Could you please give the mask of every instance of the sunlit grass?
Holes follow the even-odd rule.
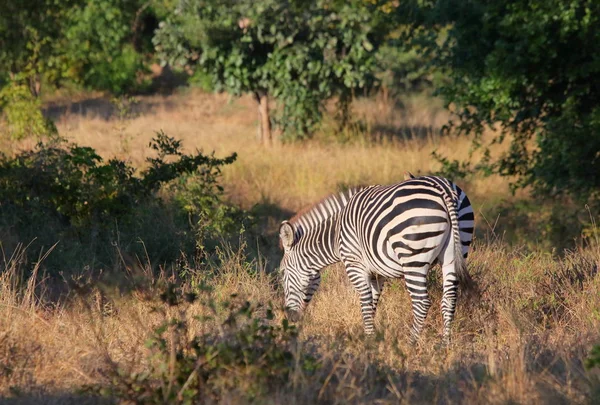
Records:
[[[600,391],[599,371],[586,371],[581,365],[591,347],[600,340],[600,249],[596,243],[562,256],[503,244],[499,229],[506,218],[496,216],[495,208],[507,202],[530,198],[524,190],[512,196],[507,178],[473,176],[459,183],[469,195],[475,208],[480,235],[468,263],[483,295],[476,301],[459,300],[453,347],[448,352],[441,347],[440,282],[435,277],[431,287],[432,305],[421,345],[408,344],[408,326],[411,320],[410,302],[401,279],[387,286],[376,318],[377,340],[364,341],[358,301],[340,265],[325,270],[322,284],[300,325],[300,339],[320,359],[321,369],[275,390],[263,403],[309,404],[319,400],[329,403],[371,403],[363,398],[388,403],[595,403]],[[428,174],[441,168],[431,155],[434,150],[450,159],[466,159],[472,151],[470,138],[440,135],[440,129],[449,117],[438,101],[423,97],[408,97],[398,105],[382,104],[375,100],[360,100],[355,107],[356,116],[364,121],[366,132],[356,140],[342,144],[333,142],[326,128],[313,141],[300,144],[277,144],[267,150],[256,141],[256,110],[251,98],[234,98],[191,91],[167,97],[142,97],[129,118],[119,119],[108,102],[101,100],[75,105],[66,113],[53,106],[59,132],[70,140],[96,149],[105,158],[117,156],[143,168],[150,151],[147,144],[157,130],[182,140],[187,151],[199,148],[222,157],[236,151],[238,162],[224,168],[222,180],[228,200],[247,209],[262,204],[264,216],[274,216],[264,230],[268,246],[276,246],[275,230],[283,213],[291,214],[340,188],[358,184],[392,183],[401,180],[405,171]],[[167,264],[138,261],[119,277],[144,281],[119,291],[96,285],[85,276],[59,281],[64,296],[60,302],[49,297],[52,282],[39,272],[27,280],[22,277],[32,266],[18,253],[0,262],[0,395],[23,399],[21,403],[55,403],[84,401],[76,391],[90,383],[111,384],[106,372],[116,364],[123,370],[140,370],[146,366],[148,352],[144,344],[160,320],[155,310],[161,285],[178,277]],[[184,287],[192,291],[203,283],[212,287],[211,298],[224,301],[232,294],[255,303],[274,302],[277,323],[282,320],[282,293],[275,274],[269,274],[281,254],[272,252],[253,260],[241,249],[222,247],[219,265],[195,265],[191,258],[181,257],[188,273]],[[191,306],[188,315],[201,315],[199,306]],[[232,397],[226,403],[242,403],[247,399]],[[210,327],[194,319],[193,328]],[[30,147],[34,141],[26,141],[13,147]],[[546,218],[545,214],[528,211],[528,215]]]
[[[574,253],[559,261],[546,255],[524,255],[519,252],[508,252],[502,245],[478,245],[470,259],[470,268],[483,293],[476,301],[459,300],[453,344],[448,352],[441,345],[442,320],[439,311],[441,291],[438,279],[430,285],[434,305],[430,311],[422,341],[416,346],[409,343],[408,332],[411,319],[410,302],[400,280],[388,285],[375,321],[379,337],[366,341],[362,335],[358,297],[348,282],[341,267],[335,266],[325,271],[322,286],[300,324],[300,338],[323,365],[314,373],[305,374],[294,384],[269,388],[276,402],[313,403],[316,398],[352,403],[364,403],[364,398],[380,399],[381,403],[426,403],[441,401],[476,403],[554,403],[558,401],[581,403],[597,398],[600,376],[597,371],[586,371],[582,365],[590,347],[600,339],[600,277],[597,273],[598,249],[592,248]],[[0,375],[0,395],[14,396],[20,391],[24,403],[33,403],[61,392],[72,392],[88,384],[111,384],[110,371],[116,363],[122,372],[136,372],[147,366],[148,353],[144,343],[162,320],[153,307],[160,305],[158,296],[169,275],[149,276],[146,284],[123,296],[81,280],[71,287],[67,303],[56,307],[44,306],[44,297],[36,293],[46,283],[34,278],[17,291],[14,284],[22,265],[18,259],[8,262],[0,281],[1,340],[0,359],[5,367]],[[222,302],[234,294],[240,299],[263,305],[273,302],[276,313],[275,323],[282,321],[281,291],[274,288],[273,279],[258,262],[248,260],[243,251],[225,248],[221,265],[212,277],[199,270],[183,287],[191,291],[198,282],[211,287],[212,292],[200,296]],[[200,322],[193,317],[204,314],[200,306],[194,304],[185,311],[192,330],[211,330],[210,321]],[[244,397],[234,396],[230,401],[246,403]]]
[[[288,210],[296,211],[345,186],[360,184],[382,184],[400,181],[405,170],[428,175],[441,167],[430,155],[434,150],[450,159],[467,159],[471,149],[471,140],[465,137],[441,136],[439,131],[449,117],[436,100],[419,97],[407,98],[401,107],[391,105],[379,106],[376,101],[362,100],[355,107],[356,116],[367,123],[366,140],[341,144],[324,141],[317,141],[301,144],[279,144],[267,150],[256,140],[257,117],[254,102],[250,97],[234,98],[224,95],[209,95],[194,91],[166,98],[156,97],[141,98],[138,106],[133,108],[133,118],[121,121],[117,118],[105,119],[110,105],[90,107],[83,116],[76,112],[59,115],[57,125],[60,133],[75,142],[93,147],[102,155],[129,159],[138,166],[143,166],[145,159],[149,154],[148,143],[157,130],[164,130],[168,135],[181,139],[187,151],[197,148],[222,156],[234,152],[238,153],[238,161],[224,170],[223,181],[228,194],[234,202],[247,208],[259,202],[268,201]],[[473,199],[476,206],[509,195],[507,179],[496,177],[474,178],[466,189],[470,195],[481,197]],[[318,133],[316,139],[324,138]]]

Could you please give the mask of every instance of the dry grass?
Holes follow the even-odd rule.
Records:
[[[268,202],[294,212],[336,190],[341,185],[391,183],[401,179],[405,171],[430,173],[440,167],[429,155],[434,149],[452,159],[465,159],[469,152],[470,140],[465,138],[441,137],[439,131],[449,116],[435,100],[417,97],[406,99],[402,108],[378,105],[372,101],[361,101],[355,108],[358,117],[363,118],[375,139],[386,137],[381,142],[357,142],[345,145],[323,142],[278,145],[271,149],[265,149],[256,140],[257,117],[254,102],[250,97],[232,98],[226,95],[211,95],[193,91],[186,93],[167,97],[155,96],[141,99],[137,107],[133,107],[133,117],[123,121],[114,117],[106,119],[111,113],[111,104],[98,101],[87,108],[70,107],[76,112],[59,113],[60,107],[54,107],[59,132],[70,140],[93,147],[103,156],[114,156],[129,159],[136,165],[142,165],[149,152],[148,143],[155,132],[161,129],[171,136],[181,139],[188,150],[199,148],[207,152],[214,151],[219,157],[236,151],[239,157],[237,163],[224,170],[224,183],[233,201],[247,207],[259,202]],[[495,177],[475,180],[468,192],[488,198],[507,195],[507,180]]]
[[[567,254],[564,258],[507,248],[498,241],[478,242],[469,266],[483,293],[479,300],[459,303],[454,344],[449,352],[441,348],[440,282],[433,276],[431,292],[434,302],[420,346],[408,345],[408,326],[411,320],[410,301],[401,282],[392,283],[384,293],[377,317],[378,339],[364,341],[357,298],[339,265],[326,270],[321,287],[302,322],[300,338],[306,349],[319,358],[321,366],[314,374],[299,374],[285,386],[275,387],[263,403],[509,403],[598,403],[600,399],[600,372],[584,370],[582,363],[593,344],[600,342],[600,247],[596,245]],[[441,107],[421,98],[405,99],[403,109],[364,100],[356,109],[364,118],[378,142],[364,141],[340,145],[322,140],[300,145],[278,145],[265,151],[256,141],[256,114],[251,98],[236,99],[193,92],[166,97],[142,98],[136,117],[121,120],[114,118],[106,101],[81,102],[69,113],[56,104],[52,110],[60,132],[73,141],[96,148],[103,156],[126,157],[140,167],[148,153],[147,145],[155,130],[161,129],[184,142],[187,149],[215,150],[219,156],[238,151],[239,160],[224,170],[223,180],[229,199],[247,208],[262,203],[268,210],[281,210],[266,228],[273,228],[280,216],[290,214],[344,185],[363,183],[389,183],[401,179],[404,171],[430,173],[438,168],[429,156],[433,148],[453,159],[467,156],[470,140],[439,136],[438,131],[448,117]],[[76,394],[85,384],[109,382],[106,376],[115,365],[125,370],[141,370],[147,363],[144,342],[162,319],[153,309],[157,302],[159,280],[152,279],[149,268],[140,270],[148,287],[122,295],[99,289],[84,279],[71,286],[69,298],[54,305],[45,299],[44,290],[50,284],[36,268],[31,278],[23,280],[24,256],[22,249],[0,263],[0,396],[10,403],[103,403],[102,399]],[[199,277],[213,286],[212,297],[220,301],[235,293],[252,302],[282,302],[281,292],[263,264],[248,260],[243,251],[228,250],[213,276],[205,279],[207,269],[198,267],[186,288],[193,288]],[[504,178],[473,178],[465,187],[478,213],[506,196],[509,186]],[[234,395],[223,403],[246,402]],[[199,314],[199,306],[191,306],[188,315]],[[208,327],[197,322],[192,325],[198,329]]]
[[[355,116],[366,123],[368,134],[354,142],[343,144],[331,141],[327,133],[317,134],[317,141],[300,144],[278,144],[267,150],[256,140],[257,116],[255,102],[251,97],[233,98],[225,94],[215,95],[190,90],[167,97],[156,96],[140,98],[123,120],[108,101],[95,98],[71,104],[57,102],[49,109],[61,134],[72,141],[95,148],[103,156],[124,158],[141,167],[150,153],[148,143],[157,130],[163,130],[169,135],[181,140],[188,151],[199,149],[222,157],[234,152],[238,154],[237,162],[223,170],[223,182],[229,201],[248,210],[258,204],[264,208],[260,214],[267,218],[264,230],[272,234],[280,221],[301,209],[344,187],[361,184],[389,184],[401,180],[405,171],[428,174],[440,169],[440,164],[430,157],[433,150],[451,159],[466,159],[471,151],[471,140],[465,137],[441,136],[440,129],[450,118],[439,101],[423,96],[412,96],[393,104],[385,104],[372,100],[360,100],[355,107]],[[524,197],[525,193],[521,192],[514,196],[510,193],[508,179],[497,176],[474,177],[460,184],[468,193],[477,212],[490,217],[485,228],[493,228],[500,203]],[[495,152],[503,150],[505,145],[495,146]]]
[[[423,341],[419,346],[409,346],[407,330],[411,319],[409,298],[400,283],[393,283],[384,294],[377,320],[378,338],[366,341],[362,338],[358,299],[338,265],[326,270],[322,286],[301,324],[301,338],[320,360],[321,368],[314,374],[302,374],[295,383],[274,388],[269,403],[314,403],[316,397],[327,403],[455,403],[592,403],[599,400],[600,372],[585,370],[582,365],[590,347],[600,339],[600,277],[597,271],[600,251],[591,249],[570,254],[561,261],[541,255],[526,256],[497,246],[478,246],[471,259],[471,268],[483,291],[482,298],[472,302],[460,302],[453,346],[448,352],[441,347],[442,320],[435,305],[430,313]],[[129,371],[145,367],[147,353],[143,343],[162,319],[153,309],[158,291],[153,289],[112,299],[109,310],[98,302],[95,295],[72,291],[73,297],[69,303],[54,307],[44,306],[35,294],[42,286],[31,278],[23,289],[15,289],[19,260],[12,260],[0,279],[1,307],[0,394],[19,399],[20,403],[58,403],[52,395],[74,391],[85,384],[109,382],[106,376],[114,365]],[[217,274],[207,281],[213,288],[212,296],[219,301],[234,293],[252,302],[281,302],[281,292],[272,288],[271,279],[257,263],[248,263],[242,252],[230,251]],[[439,303],[441,293],[438,279],[431,286],[433,301]],[[200,307],[191,305],[187,316],[200,315]],[[194,321],[192,331],[210,327]],[[228,401],[245,402],[244,398],[236,397]]]

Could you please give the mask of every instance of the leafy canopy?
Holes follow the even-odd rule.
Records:
[[[7,0],[2,2],[2,13],[0,13],[0,71],[7,72],[12,75],[22,74],[27,75],[44,72],[53,78],[61,76],[65,68],[64,57],[59,45],[64,37],[63,33],[68,22],[66,16],[71,8],[82,0]]]
[[[71,77],[88,87],[103,90],[107,90],[114,94],[122,93],[133,88],[136,83],[136,73],[143,70],[142,55],[137,52],[130,40],[133,35],[133,28],[136,12],[139,6],[137,1],[125,3],[121,0],[90,0],[77,7],[72,8],[68,13],[69,25],[65,32],[65,49],[69,62],[69,72]]]
[[[459,121],[456,125],[461,132],[481,134],[486,126],[497,127],[500,133],[493,142],[501,142],[510,134],[509,150],[497,160],[488,159],[483,166],[501,175],[518,176],[517,186],[532,185],[536,191],[546,194],[568,193],[583,198],[593,196],[600,187],[600,76],[600,53],[596,50],[600,39],[600,2],[589,0],[528,0],[474,1],[440,0],[427,7],[429,21],[439,25],[451,24],[447,39],[441,48],[436,63],[448,71],[451,79],[450,83],[441,89],[441,93],[458,114]]]
[[[309,134],[320,120],[325,101],[334,96],[346,101],[355,89],[367,86],[372,82],[375,65],[375,52],[384,39],[389,23],[386,12],[392,9],[388,2],[369,1],[291,0],[246,0],[236,1],[206,0],[187,0],[181,2],[174,13],[162,22],[154,40],[158,54],[165,63],[182,66],[197,66],[212,77],[214,88],[236,94],[246,93],[267,94],[279,100],[279,118],[276,122],[288,136],[303,136]]]
[[[5,0],[0,15],[0,85],[9,80],[20,83],[35,80],[38,85],[42,81],[51,84],[59,84],[66,78],[90,88],[118,93],[130,91],[138,85],[139,74],[144,70],[145,53],[152,53],[151,38],[156,20],[169,6],[169,0],[22,0]],[[39,89],[32,89],[32,93],[37,97]]]

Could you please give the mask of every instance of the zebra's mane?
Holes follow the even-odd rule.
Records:
[[[359,186],[334,194],[330,195],[318,202],[301,210],[293,217],[288,221],[296,226],[301,222],[309,226],[312,222],[319,223],[328,219],[340,212],[345,207],[352,196],[358,192],[366,188],[366,186]],[[312,221],[308,221],[309,217]],[[307,221],[303,221],[303,219],[307,219]]]

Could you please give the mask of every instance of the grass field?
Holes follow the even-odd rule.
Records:
[[[213,319],[201,322],[194,316],[207,315],[206,300],[222,303],[235,293],[234,302],[247,300],[255,305],[274,303],[274,325],[280,324],[283,295],[273,271],[279,259],[276,230],[280,221],[342,187],[358,184],[390,183],[401,180],[405,171],[428,174],[440,168],[430,155],[433,149],[455,160],[469,155],[470,140],[438,133],[449,117],[438,101],[423,97],[408,97],[397,105],[383,105],[375,100],[360,101],[354,111],[367,123],[367,135],[340,145],[325,131],[306,144],[278,144],[266,150],[256,140],[256,113],[252,100],[189,91],[166,97],[146,97],[121,114],[102,98],[50,101],[47,110],[63,136],[77,143],[94,147],[102,156],[127,159],[140,168],[150,153],[147,144],[158,129],[182,140],[186,150],[214,151],[218,157],[237,151],[239,160],[223,170],[222,183],[229,201],[258,214],[258,229],[266,237],[259,256],[247,253],[257,242],[244,236],[239,246],[221,248],[219,265],[192,266],[183,290],[192,291],[205,284],[211,288],[197,302],[159,311],[161,286],[173,278],[168,266],[140,261],[125,277],[140,279],[139,287],[124,294],[95,284],[83,275],[67,289],[66,300],[46,300],[56,282],[43,275],[43,256],[38,264],[25,261],[24,249],[6,253],[0,265],[0,395],[7,404],[112,403],[114,399],[101,398],[81,389],[90,385],[121,387],[131,374],[145,370],[157,362],[164,365],[166,385],[177,372],[174,357],[161,362],[144,344],[162,322],[174,317],[188,322],[177,337],[182,342],[199,331],[221,330],[227,310],[217,313]],[[363,338],[358,300],[339,265],[325,271],[322,284],[299,327],[299,339],[290,346],[294,359],[283,370],[261,357],[259,362],[223,366],[202,399],[207,403],[313,404],[478,403],[574,403],[591,404],[600,402],[600,370],[585,370],[584,363],[592,347],[600,342],[600,247],[594,226],[589,226],[589,243],[577,245],[567,253],[542,249],[551,232],[539,232],[539,225],[556,218],[542,206],[530,209],[533,199],[523,190],[512,196],[507,179],[495,176],[469,178],[459,184],[468,194],[476,211],[477,237],[468,266],[482,293],[477,299],[459,301],[452,348],[441,348],[440,282],[437,269],[431,273],[432,305],[421,344],[409,346],[410,303],[402,282],[392,283],[383,295],[376,321],[378,337],[367,341]],[[266,353],[286,346],[284,334],[271,341],[261,334],[257,347]],[[250,317],[264,322],[264,307],[258,307]],[[157,394],[139,403],[169,403]],[[227,332],[219,332],[216,342],[230,342]],[[128,385],[129,398],[150,392],[136,391]],[[511,206],[528,206],[530,210],[513,213]],[[15,149],[31,146],[32,140],[10,146]],[[283,382],[277,379],[278,372],[288,376]],[[303,366],[309,357],[315,366]]]

